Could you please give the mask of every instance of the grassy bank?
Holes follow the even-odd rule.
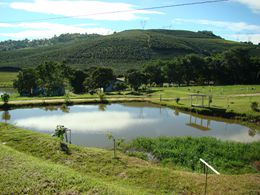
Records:
[[[89,192],[93,194],[177,194],[203,194],[205,177],[201,174],[176,170],[177,167],[165,167],[147,162],[137,158],[129,157],[122,153],[118,152],[118,158],[114,160],[112,151],[93,148],[88,148],[69,145],[70,153],[66,154],[59,149],[59,141],[51,136],[21,129],[13,126],[0,123],[0,137],[1,148],[0,153],[1,169],[7,171],[7,173],[0,171],[0,181],[0,191],[8,193],[15,189],[18,194],[22,190],[27,190],[32,193],[37,192],[47,193],[55,189],[60,192],[70,192],[81,193],[85,194]],[[208,194],[222,193],[229,194],[257,194],[260,190],[259,184],[260,180],[259,174],[231,175],[220,174],[220,176],[210,175],[208,179]],[[40,181],[34,181],[32,186],[30,182],[37,179],[38,177]]]
[[[89,194],[93,194],[97,193],[102,194],[127,194],[138,193],[135,191],[127,190],[102,181],[98,179],[94,179],[88,176],[79,173],[67,167],[44,161],[21,152],[19,152],[9,147],[0,144],[0,164],[1,162],[0,171],[0,190],[2,194],[57,194],[55,193],[64,194],[78,194],[84,192]]]
[[[226,142],[218,140],[214,138],[210,138],[204,137],[200,138],[184,137],[175,137],[177,138],[169,137],[163,137],[159,138],[139,138],[132,141],[132,142],[125,146],[125,150],[135,152],[130,152],[130,155],[136,155],[144,159],[148,158],[146,153],[150,153],[153,155],[164,165],[185,167],[186,168],[193,171],[200,171],[201,167],[199,161],[200,157],[212,163],[216,169],[223,173],[230,173],[234,174],[241,173],[258,172],[260,167],[257,168],[258,163],[260,163],[260,142],[248,143]]]

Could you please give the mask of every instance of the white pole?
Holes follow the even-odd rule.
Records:
[[[218,175],[219,175],[221,174],[210,165],[205,161],[204,160],[200,158],[200,161],[206,165],[208,167],[215,173]]]

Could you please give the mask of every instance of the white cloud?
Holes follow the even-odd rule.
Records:
[[[246,42],[250,41],[255,44],[256,44],[260,43],[260,33],[258,34],[232,34],[227,36],[230,37],[232,39],[236,39],[238,41]]]
[[[3,36],[14,39],[22,39],[26,38],[30,39],[41,38],[49,38],[54,36],[55,35],[59,36],[60,34],[69,33],[79,33],[83,34],[86,33],[91,34],[95,33],[103,35],[105,35],[113,33],[113,30],[105,28],[93,27],[89,28],[91,27],[85,28],[88,26],[94,26],[94,24],[88,24],[68,25],[55,23],[41,22],[38,22],[34,23],[22,23],[14,24],[4,23],[0,23],[0,28],[18,28],[25,29],[18,32],[0,33],[0,36]]]
[[[87,0],[88,1],[78,0],[35,0],[32,2],[15,2],[10,4],[10,7],[14,9],[24,10],[24,11],[41,13],[58,15],[71,17],[76,16],[79,18],[84,18],[98,20],[126,21],[136,19],[138,18],[138,14],[163,14],[160,12],[155,11],[139,10],[134,10],[134,5],[125,3],[114,2],[96,1],[95,0],[91,1]],[[127,10],[127,12],[117,12],[121,10]],[[112,13],[116,12],[118,13]]]
[[[221,31],[224,37],[224,38],[245,42],[250,41],[256,44],[260,43],[260,26],[258,25],[249,24],[244,22],[238,22],[220,21],[201,19],[184,19],[178,18],[173,20],[174,25],[175,24],[184,24],[182,23],[196,24],[208,27],[214,31]]]
[[[100,112],[96,111],[94,112],[84,112],[72,113],[60,115],[44,116],[34,117],[23,119],[19,119],[14,121],[15,124],[22,127],[29,128],[37,130],[44,130],[48,129],[50,130],[55,129],[57,124],[62,124],[67,127],[74,130],[72,131],[77,133],[82,132],[98,132],[102,133],[107,132],[109,127],[109,131],[119,131],[124,129],[130,126],[150,124],[157,122],[157,119],[141,119],[134,116],[127,112]]]
[[[258,13],[259,15],[260,11],[260,0],[232,0],[234,1],[245,5],[249,7],[254,13]]]
[[[207,26],[211,26],[216,28],[228,30],[236,32],[247,31],[249,31],[260,32],[260,26],[256,25],[248,24],[244,22],[236,22],[220,21],[201,19],[197,20],[191,19],[182,19],[178,18],[173,20],[173,23],[190,23],[203,25]]]

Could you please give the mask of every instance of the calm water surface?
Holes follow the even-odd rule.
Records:
[[[251,130],[247,127],[222,121],[218,121],[182,113],[172,109],[146,103],[126,103],[128,104],[94,105],[76,105],[68,107],[57,107],[35,108],[17,109],[4,112],[0,111],[1,120],[5,122],[11,123],[24,128],[33,130],[48,134],[52,134],[57,125],[63,125],[72,130],[72,143],[77,145],[99,147],[107,147],[112,144],[106,137],[107,133],[111,132],[115,137],[130,140],[142,136],[148,137],[169,136],[191,136],[195,137],[208,136],[214,137],[223,140],[231,140],[243,142],[251,142],[260,140],[260,133]]]

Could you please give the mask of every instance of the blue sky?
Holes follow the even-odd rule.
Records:
[[[260,0],[231,0],[224,2],[214,3],[199,5],[186,6],[152,10],[141,10],[141,8],[157,6],[161,6],[196,2],[204,0],[167,0],[163,1],[155,0],[110,0],[108,1],[100,0],[24,0],[0,0],[0,41],[11,39],[17,40],[22,39],[48,38],[65,33],[98,33],[104,35],[129,29],[153,29],[157,28],[170,29],[176,29],[196,31],[201,30],[211,30],[216,34],[230,40],[241,41],[249,41],[256,43],[260,43]],[[109,14],[101,14],[99,13],[118,11],[121,10],[132,10],[132,11]],[[58,17],[60,19],[52,19]]]

